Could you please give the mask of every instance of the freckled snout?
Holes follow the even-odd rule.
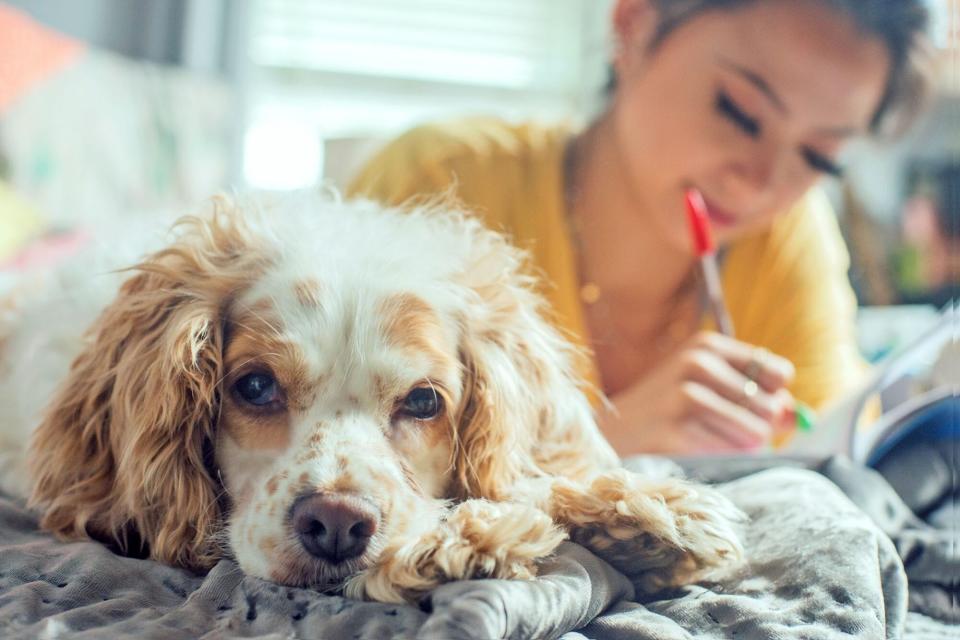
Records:
[[[334,564],[360,555],[364,552],[371,537],[375,534],[380,522],[380,511],[366,500],[342,494],[327,494],[319,493],[300,498],[294,504],[291,511],[291,520],[293,528],[305,550],[313,556]]]

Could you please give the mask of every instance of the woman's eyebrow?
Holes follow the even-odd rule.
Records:
[[[722,66],[736,73],[752,84],[764,94],[770,101],[776,109],[785,115],[790,112],[780,97],[769,84],[761,75],[754,71],[730,60],[723,58],[719,58],[718,63]]]
[[[752,84],[766,96],[778,111],[785,115],[789,115],[789,110],[776,92],[760,74],[744,66],[725,58],[718,58],[718,63],[723,67],[739,75]],[[838,126],[825,126],[817,130],[818,134],[836,138],[846,138],[863,133],[863,128],[852,125],[840,125]]]

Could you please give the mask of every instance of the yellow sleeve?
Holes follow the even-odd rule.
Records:
[[[393,140],[375,154],[352,180],[346,190],[346,196],[351,197],[361,196],[392,206],[399,206],[418,194],[443,192],[451,180],[444,175],[442,163],[424,148],[421,140],[422,134],[414,129]]]
[[[823,193],[814,190],[764,234],[749,239],[731,249],[724,276],[738,337],[745,341],[765,347],[792,361],[796,368],[796,377],[791,390],[795,397],[815,408],[821,408],[855,386],[868,369],[857,348],[855,326],[857,303],[848,279],[849,257],[832,208]]]
[[[482,140],[466,138],[455,131],[448,131],[444,125],[423,125],[409,131],[387,144],[366,164],[348,186],[346,192],[347,197],[362,196],[390,206],[401,206],[411,202],[438,197],[452,197],[463,208],[481,216],[487,225],[496,230],[508,226],[506,218],[511,208],[501,201],[504,196],[503,189],[496,186],[495,169],[490,168],[490,153]]]

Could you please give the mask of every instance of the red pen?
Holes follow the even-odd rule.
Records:
[[[702,196],[698,190],[691,188],[685,192],[686,209],[690,225],[695,253],[699,258],[712,314],[719,332],[732,337],[734,333],[732,321],[725,303],[716,261],[716,251],[706,205]],[[786,423],[795,425],[802,431],[810,431],[816,417],[814,412],[803,403],[797,401],[787,410]]]
[[[726,336],[734,336],[734,327],[725,303],[716,261],[716,247],[714,242],[706,205],[700,192],[690,187],[685,194],[686,209],[690,225],[695,253],[699,259],[711,310],[717,329]]]

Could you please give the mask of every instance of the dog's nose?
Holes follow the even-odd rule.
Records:
[[[301,498],[295,502],[291,514],[293,528],[305,549],[313,556],[335,563],[363,554],[369,540],[374,534],[379,524],[379,512],[373,505],[357,497],[334,494],[315,494]]]

